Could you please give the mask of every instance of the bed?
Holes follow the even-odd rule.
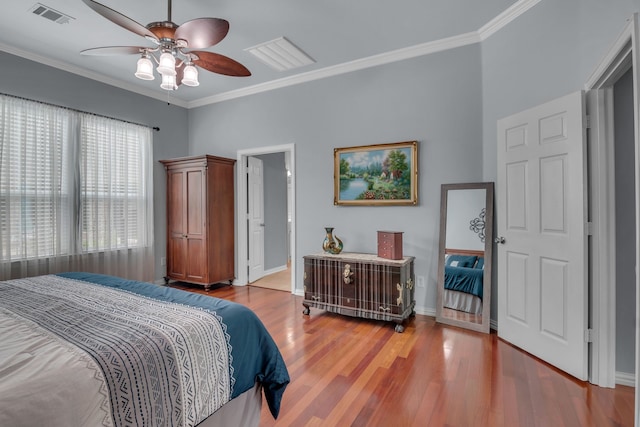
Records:
[[[445,249],[444,287],[443,302],[444,307],[477,315],[482,315],[484,263],[484,251],[476,251]]]
[[[280,352],[263,324],[251,310],[237,303],[151,284],[102,275],[74,272],[0,282],[0,426],[169,426],[258,425],[263,393],[273,418],[278,416],[283,393],[289,381],[288,372]]]

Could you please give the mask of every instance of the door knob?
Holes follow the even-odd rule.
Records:
[[[505,242],[505,238],[501,236],[494,238],[494,242],[500,244],[504,244]]]

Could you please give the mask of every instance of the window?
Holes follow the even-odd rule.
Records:
[[[0,95],[0,262],[82,254],[91,252],[141,248],[151,246],[153,238],[151,151],[151,129],[142,126],[31,101]]]

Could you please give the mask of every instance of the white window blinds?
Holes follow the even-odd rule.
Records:
[[[87,253],[125,250],[129,253],[138,248],[151,248],[153,239],[151,130],[146,127],[27,100],[0,95],[0,261],[5,267],[18,261],[51,259],[58,257],[77,257]]]

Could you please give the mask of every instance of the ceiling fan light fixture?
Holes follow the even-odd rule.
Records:
[[[137,62],[137,69],[135,73],[136,77],[143,80],[154,80],[155,77],[153,73],[153,63],[147,55],[143,55]]]
[[[138,60],[135,76],[143,80],[155,80],[154,65],[161,76],[161,88],[165,90],[175,90],[183,83],[188,86],[199,86],[197,66],[211,72],[228,76],[247,77],[252,74],[245,66],[232,59],[217,53],[190,49],[205,49],[218,43],[225,38],[229,29],[228,21],[217,18],[196,18],[177,26],[171,19],[171,0],[168,0],[168,17],[166,21],[152,22],[145,26],[126,16],[94,0],[82,0],[85,4],[97,13],[112,22],[146,39],[155,45],[154,47],[132,46],[108,46],[83,50],[80,54],[102,56],[128,54],[142,54]],[[34,9],[34,13],[42,14],[49,9],[39,4]]]
[[[175,65],[175,58],[173,54],[165,51],[161,55],[159,59],[159,63],[157,69],[160,74],[164,76],[174,76],[174,78],[176,74]]]
[[[177,89],[176,78],[175,76],[167,75],[162,75],[162,82],[160,86],[162,89],[167,90],[175,90]]]
[[[183,72],[183,76],[182,83],[188,86],[195,87],[199,85],[198,76],[198,71],[196,67],[189,62],[185,67]]]

